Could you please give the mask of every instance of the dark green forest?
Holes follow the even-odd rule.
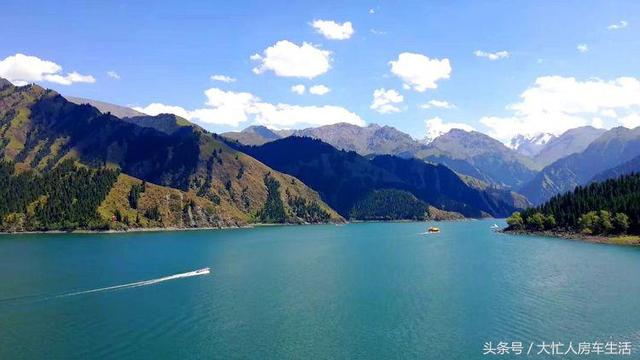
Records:
[[[403,219],[420,220],[424,219],[427,211],[428,205],[408,192],[394,189],[384,189],[375,191],[371,193],[363,199],[355,204],[350,214],[352,219],[363,220],[398,220]]]
[[[507,221],[509,226],[506,230],[516,230],[581,232],[587,234],[604,235],[628,233],[633,234],[640,234],[640,174],[634,173],[617,178],[578,187],[573,191],[553,197],[547,202],[537,207],[514,213]]]
[[[330,215],[320,207],[318,203],[314,201],[310,201],[298,196],[292,196],[288,191],[286,194],[288,204],[291,208],[292,214],[288,215],[280,194],[280,184],[271,174],[266,174],[264,178],[264,183],[267,188],[267,198],[264,207],[257,212],[257,219],[262,223],[284,223],[289,222],[324,223],[330,221]]]
[[[43,176],[32,171],[16,173],[14,163],[0,161],[0,230],[12,231],[66,230],[79,228],[92,229],[102,228],[108,225],[101,222],[97,213],[97,208],[107,195],[118,177],[120,171],[103,168],[99,169],[92,169],[76,165],[73,160],[65,160]]]
[[[330,221],[330,215],[320,207],[318,203],[314,201],[308,201],[302,197],[296,196],[292,196],[289,194],[287,194],[288,204],[292,210],[293,214],[298,218],[306,222],[311,223],[325,223]]]
[[[263,208],[258,211],[257,217],[261,223],[284,223],[286,219],[286,214],[284,205],[280,196],[280,183],[269,174],[266,174],[264,178],[264,183],[267,188],[267,198]]]

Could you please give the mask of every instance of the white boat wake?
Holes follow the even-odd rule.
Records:
[[[207,275],[210,273],[210,267],[205,268],[189,272],[177,274],[160,278],[125,284],[95,289],[81,291],[58,295],[54,296],[54,298],[66,297],[105,291],[124,289],[132,288],[156,284],[162,282],[176,279],[196,276]]]
[[[19,297],[17,298],[1,299],[0,302],[29,299],[40,300],[45,300],[57,298],[61,298],[87,294],[108,291],[127,289],[156,284],[161,282],[183,278],[206,275],[210,274],[210,267],[204,268],[188,272],[176,274],[160,278],[113,286],[67,293],[49,296],[42,296],[36,295]]]

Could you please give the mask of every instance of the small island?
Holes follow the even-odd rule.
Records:
[[[556,196],[540,206],[530,208],[520,212],[514,212],[507,220],[508,227],[503,231],[519,233],[548,235],[604,243],[634,245],[640,245],[640,174],[633,173],[615,179],[611,179],[601,182],[595,182],[583,187],[579,186],[574,191]]]

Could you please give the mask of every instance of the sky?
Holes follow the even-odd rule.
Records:
[[[394,126],[417,139],[433,137],[453,127],[482,131],[506,143],[517,134],[532,135],[543,131],[558,134],[572,127],[587,125],[608,128],[616,126],[640,127],[640,2],[634,1],[317,1],[33,1],[29,2],[4,0],[0,14],[0,75],[18,85],[34,82],[67,95],[94,99],[132,107],[150,114],[173,112],[218,133],[260,124],[279,129],[312,127],[344,121],[360,125],[377,124]]]

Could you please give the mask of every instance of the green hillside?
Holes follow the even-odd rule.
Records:
[[[183,119],[170,115],[134,118],[124,121],[108,113],[102,113],[90,105],[79,105],[69,102],[57,93],[34,85],[17,87],[3,81],[0,90],[0,159],[13,163],[17,174],[30,170],[37,174],[48,174],[66,159],[77,159],[81,164],[97,169],[113,169],[148,183],[179,190],[209,201],[217,208],[221,218],[238,219],[232,223],[244,224],[259,221],[257,215],[263,209],[270,194],[264,179],[268,175],[279,184],[278,194],[282,199],[286,216],[278,218],[286,222],[342,221],[341,217],[322,201],[316,192],[307,187],[301,181],[272,169],[240,151],[228,147],[217,135],[209,133]],[[298,197],[327,214],[323,217],[301,217],[289,203]],[[246,215],[238,217],[238,212]]]

